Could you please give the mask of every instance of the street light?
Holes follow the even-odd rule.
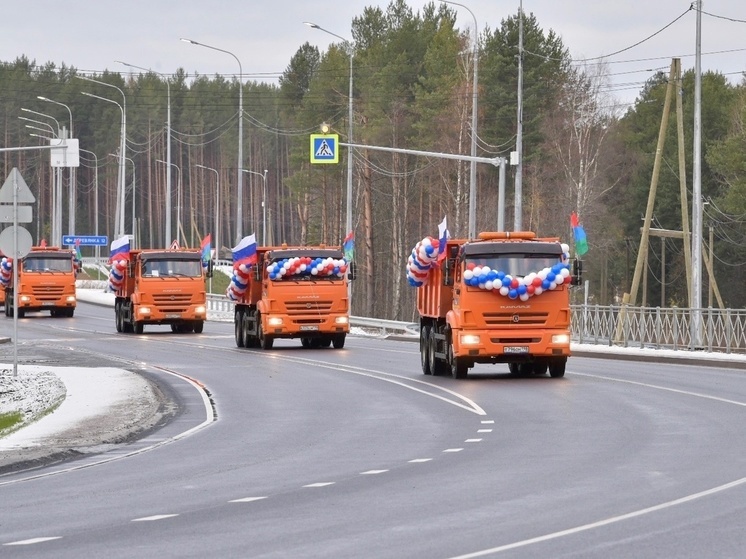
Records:
[[[75,220],[76,214],[76,176],[76,168],[70,168],[70,180],[69,215],[69,234],[75,234],[76,224]],[[48,98],[43,96],[37,96],[37,99],[65,107],[69,114],[69,121],[70,125],[69,130],[69,138],[74,138],[73,131],[73,121],[72,112],[69,106],[63,103]]]
[[[470,180],[469,201],[468,234],[470,239],[476,239],[476,159],[475,161],[477,146],[477,128],[478,114],[477,110],[478,96],[478,32],[477,21],[475,16],[471,9],[464,5],[450,0],[441,0],[442,2],[459,6],[467,10],[473,17],[475,26],[474,33],[473,56],[473,80],[472,113],[471,148]]]
[[[243,127],[243,97],[242,88],[243,84],[242,75],[242,66],[240,61],[236,55],[229,51],[205,44],[190,39],[182,38],[179,40],[195,45],[225,53],[233,57],[239,65],[239,118],[238,141],[237,198],[237,237],[236,242],[239,243],[243,236],[242,227],[242,206],[243,186],[242,163]]]
[[[61,243],[62,211],[62,168],[56,167],[52,176],[53,181],[51,203],[51,235],[52,239],[58,239]],[[62,128],[58,120],[51,115],[25,108],[21,108],[21,111],[27,112],[53,120],[56,123],[58,132],[55,138],[61,138],[62,134]]]
[[[264,170],[263,174],[258,172],[244,169],[243,172],[254,174],[262,177],[263,181],[263,194],[262,198],[263,220],[262,243],[263,246],[267,246],[266,219],[266,177],[269,170]]]
[[[122,114],[120,149],[119,165],[120,183],[120,195],[118,204],[120,207],[117,215],[117,219],[119,223],[118,233],[120,236],[124,235],[124,196],[125,170],[124,159],[126,155],[126,98],[124,92],[117,86],[101,81],[92,79],[85,76],[79,75],[78,78],[109,87],[113,88],[120,92],[123,98],[123,103],[120,107]],[[92,94],[87,95],[112,102],[114,101],[101,97],[98,97]]]
[[[133,159],[125,156],[125,159],[131,162],[133,167],[133,173],[132,188],[133,192],[132,211],[131,223],[132,225],[132,236],[135,242],[135,246],[131,248],[136,248],[139,241],[135,234],[136,232],[136,167],[135,163]],[[109,154],[109,156],[114,157],[119,157],[115,154]]]
[[[325,29],[314,23],[310,22],[304,22],[304,24],[314,29],[317,29],[340,39],[347,45],[350,62],[349,75],[348,126],[348,144],[352,144],[353,140],[352,132],[353,130],[353,61],[354,49],[351,42],[343,37]],[[348,150],[347,173],[346,214],[345,236],[351,232],[353,228],[352,223],[352,184],[353,162],[353,148],[350,146]]]
[[[79,151],[92,155],[94,159],[94,233],[98,238],[99,232],[99,209],[98,186],[98,159],[95,153],[85,149],[79,148]],[[96,245],[96,255],[97,261],[100,257],[100,246]]]
[[[121,61],[114,61],[120,64],[156,74],[164,78],[167,86],[167,159],[167,174],[165,220],[165,231],[164,242],[168,243],[172,233],[171,216],[172,211],[171,206],[171,108],[170,85],[168,77],[151,69],[138,66]]]
[[[158,159],[156,162],[166,164],[168,167],[172,166],[176,168],[178,172],[177,201],[177,228],[176,239],[178,243],[179,234],[181,230],[181,196],[182,192],[181,185],[181,171],[179,167],[174,163],[170,163],[166,161]],[[166,239],[166,245],[170,242]]]
[[[220,197],[219,178],[219,174],[217,170],[200,164],[195,164],[195,167],[212,171],[216,176],[216,198],[215,221],[215,236],[216,256],[216,260],[219,260],[220,250],[219,238],[220,226],[219,218],[220,214]]]

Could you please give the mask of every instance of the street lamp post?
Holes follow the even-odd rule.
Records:
[[[119,209],[117,216],[117,220],[119,224],[118,233],[120,236],[124,235],[124,217],[125,213],[124,208],[125,169],[124,160],[126,153],[126,98],[124,92],[117,86],[101,81],[79,75],[78,78],[88,81],[113,88],[120,92],[123,98],[123,103],[120,107],[122,114],[119,164],[120,188],[120,194],[118,203]],[[92,94],[84,93],[84,94],[114,103],[112,100],[96,96]]]
[[[220,197],[219,176],[219,172],[215,169],[199,164],[195,164],[195,167],[211,171],[215,173],[216,177],[216,197],[215,220],[215,236],[216,258],[218,261],[220,250],[219,238],[220,228],[220,222],[219,218],[220,214]]]
[[[68,213],[69,223],[69,234],[75,234],[76,226],[76,199],[77,195],[76,178],[77,173],[74,167],[70,169],[70,192]],[[72,112],[69,106],[65,104],[43,96],[37,96],[38,99],[44,101],[52,103],[66,108],[69,114],[69,121],[70,125],[69,130],[69,138],[74,138],[73,129],[73,121]]]
[[[316,24],[311,22],[304,22],[304,24],[314,29],[317,29],[340,39],[347,45],[350,62],[349,73],[348,117],[348,144],[353,144],[353,60],[354,50],[352,42],[343,37],[323,28]],[[347,171],[346,213],[345,236],[352,231],[352,184],[353,162],[353,148],[348,146]]]
[[[222,52],[231,56],[235,59],[239,66],[239,115],[238,138],[237,200],[237,236],[236,240],[237,244],[243,237],[242,222],[242,216],[243,210],[242,206],[243,188],[242,160],[243,132],[243,95],[242,91],[243,83],[241,62],[236,55],[229,51],[205,44],[189,39],[181,38],[182,41],[195,45]]]
[[[178,165],[159,159],[155,162],[166,164],[168,166],[173,166],[178,172],[177,197],[177,220],[176,226],[177,230],[176,235],[177,242],[181,231],[181,202],[182,192],[181,171]],[[165,244],[169,244],[168,238]],[[187,239],[183,239],[184,241]]]
[[[53,181],[52,189],[51,212],[51,236],[53,240],[53,244],[61,243],[62,217],[62,205],[61,201],[62,181],[62,168],[56,167],[52,175]],[[56,138],[62,138],[62,128],[58,120],[51,115],[25,108],[21,108],[21,111],[27,112],[53,120],[57,126],[57,131]]]
[[[132,248],[137,248],[138,244],[140,240],[139,237],[136,237],[136,167],[135,163],[133,159],[125,156],[125,159],[131,162],[133,168],[132,191],[132,212],[131,216],[132,234],[135,244]],[[112,157],[117,157],[117,154],[108,154]]]
[[[171,215],[172,211],[171,206],[171,117],[171,107],[170,82],[167,76],[154,70],[138,66],[121,61],[114,61],[126,66],[157,74],[163,78],[167,86],[167,155],[166,159],[167,165],[166,189],[165,224],[165,228],[164,243],[168,243],[172,233]]]
[[[451,4],[464,8],[471,14],[474,21],[473,68],[472,116],[471,135],[471,154],[470,179],[469,202],[468,231],[469,238],[473,239],[476,238],[476,163],[477,135],[477,129],[478,113],[477,109],[478,99],[478,32],[477,21],[475,16],[471,9],[464,5],[450,0],[442,0],[444,3]]]
[[[263,181],[263,189],[262,202],[263,218],[262,241],[262,246],[267,246],[267,235],[266,226],[267,222],[266,217],[266,177],[269,170],[264,170],[263,174],[258,172],[244,169],[244,172],[254,174],[262,177]]]
[[[97,237],[99,234],[99,218],[98,175],[98,159],[95,153],[85,149],[79,148],[79,151],[90,154],[94,159],[94,233]],[[97,260],[100,259],[100,246],[97,244],[95,251]]]

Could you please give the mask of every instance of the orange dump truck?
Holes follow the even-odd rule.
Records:
[[[227,296],[235,301],[234,320],[236,345],[240,347],[271,349],[276,338],[299,338],[303,347],[312,348],[332,347],[342,349],[349,329],[349,312],[348,283],[353,277],[352,269],[348,265],[340,248],[314,247],[283,247],[260,247],[256,249],[257,263],[250,267],[242,266],[234,269],[234,275]]]
[[[211,264],[207,269],[203,268],[201,251],[197,249],[144,249],[129,251],[129,260],[113,262],[109,282],[111,290],[115,291],[115,319],[117,332],[142,334],[146,325],[170,325],[172,332],[186,333],[191,332],[202,333],[207,315],[207,308],[205,278],[212,274]]]
[[[3,264],[4,269],[3,276],[7,272],[10,278],[5,287],[5,314],[9,317],[13,317],[15,300],[17,298],[18,317],[23,318],[27,312],[42,311],[49,311],[52,317],[73,317],[77,302],[75,281],[78,268],[75,258],[75,251],[56,247],[32,247],[29,253],[21,259],[17,272],[17,285],[13,286],[12,269],[16,262],[7,259]]]
[[[580,263],[573,260],[572,271],[567,247],[554,238],[537,238],[533,232],[480,233],[477,240],[447,240],[444,257],[440,261],[426,262],[426,251],[418,245],[412,252],[416,261],[418,252],[424,256],[414,268],[421,281],[409,282],[417,286],[417,305],[420,316],[420,348],[422,369],[425,374],[439,375],[450,373],[455,378],[464,378],[475,363],[507,363],[511,373],[516,375],[545,374],[548,370],[551,377],[563,377],[570,350],[570,308],[569,287],[580,283]]]

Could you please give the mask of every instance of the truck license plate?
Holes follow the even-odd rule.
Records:
[[[300,328],[301,331],[316,331],[318,330],[318,326],[314,325],[301,325]]]
[[[509,354],[517,354],[528,353],[529,349],[528,346],[505,346],[504,349],[504,353]]]
[[[166,317],[168,319],[176,319],[181,318],[181,314],[179,313],[174,313],[170,314],[167,314]]]

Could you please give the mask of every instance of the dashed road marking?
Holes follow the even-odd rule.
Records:
[[[493,424],[496,422],[493,420],[482,420],[481,423],[484,424]]]
[[[408,463],[423,463],[434,460],[431,458],[420,458],[418,459],[413,459],[408,461]]]
[[[480,429],[479,428],[478,433],[490,433],[494,430],[490,429]]]
[[[467,439],[463,442],[469,443],[480,442],[484,439],[480,438],[475,438],[473,439]]]
[[[302,486],[302,487],[307,488],[315,488],[329,486],[334,484],[336,482],[317,482],[319,483],[315,483]]]
[[[449,448],[451,449],[446,449],[442,451],[445,453],[453,453],[460,452],[464,449],[462,448]]]
[[[133,518],[132,522],[136,522],[155,521],[175,517],[180,515],[177,514],[163,514],[159,515],[156,515],[134,519]]]
[[[382,469],[384,470],[369,470],[361,473],[360,475],[372,475],[384,473],[390,471],[386,469]]]
[[[269,498],[266,496],[260,496],[258,497],[246,497],[228,501],[228,502],[233,503],[241,503],[252,502],[261,500]]]
[[[59,539],[63,538],[60,535],[55,537],[40,537],[17,541],[15,542],[11,542],[3,544],[5,546],[13,546],[30,545]]]

